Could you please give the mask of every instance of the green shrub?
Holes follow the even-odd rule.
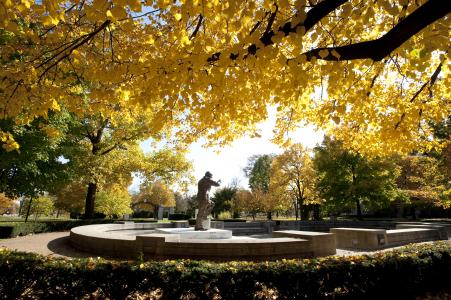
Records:
[[[115,220],[95,219],[90,220],[75,220],[35,221],[30,221],[26,223],[22,222],[12,222],[8,223],[4,222],[0,223],[0,238],[8,238],[35,233],[51,232],[60,231],[66,231],[78,226],[94,224],[98,224],[113,223]]]
[[[286,260],[271,262],[235,262],[219,263],[185,260],[157,262],[112,262],[101,259],[67,260],[5,250],[0,250],[0,299],[132,299],[151,298],[152,294],[160,294],[165,299],[252,299],[259,296],[283,299],[411,299],[429,292],[435,293],[450,291],[449,279],[451,275],[451,242],[437,242],[432,244],[425,244],[406,247],[399,250],[379,253],[373,256],[329,257],[316,259]]]
[[[232,217],[232,215],[230,211],[223,211],[219,213],[217,218],[220,220],[229,219],[233,218]]]

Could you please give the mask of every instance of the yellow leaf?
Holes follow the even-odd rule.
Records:
[[[331,52],[332,56],[336,57],[338,60],[339,60],[341,56],[334,48]]]
[[[174,16],[176,20],[176,21],[180,21],[182,19],[182,15],[180,13],[176,13],[175,15],[174,13]]]
[[[328,56],[329,55],[329,51],[327,49],[323,49],[318,52],[320,53],[318,53],[321,58],[324,58]]]

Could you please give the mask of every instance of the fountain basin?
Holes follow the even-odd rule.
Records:
[[[193,227],[188,228],[158,228],[154,231],[157,233],[177,235],[179,239],[232,239],[232,231],[228,230],[220,229],[211,229],[204,231],[195,231]]]
[[[150,223],[144,224],[132,223],[130,224],[106,224],[81,226],[73,228],[70,233],[70,241],[73,247],[91,253],[96,256],[129,259],[135,259],[142,257],[149,259],[179,259],[183,258],[219,261],[236,260],[252,260],[256,261],[267,260],[274,260],[286,258],[306,258],[336,254],[334,245],[327,245],[327,251],[318,248],[312,239],[305,235],[301,238],[295,235],[288,237],[266,238],[245,237],[241,236],[237,237],[232,235],[230,230],[211,229],[207,231],[195,231],[191,228],[175,228],[176,226],[182,227],[180,223]]]

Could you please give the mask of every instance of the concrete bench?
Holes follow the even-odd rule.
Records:
[[[441,236],[443,234],[436,228],[412,228],[388,230],[378,229],[350,228],[333,228],[329,231],[336,234],[337,248],[347,249],[370,250],[376,250],[390,247],[394,247],[411,243],[431,241],[443,239]]]
[[[449,237],[451,237],[451,224],[439,223],[431,223],[415,222],[409,223],[397,223],[396,225],[396,229],[420,228],[433,229],[435,229],[439,231],[440,235],[440,239],[446,240]]]
[[[393,246],[406,245],[404,244],[423,242],[437,240],[441,239],[439,230],[429,228],[410,228],[406,229],[387,230],[387,236],[388,244],[391,248]]]
[[[230,230],[232,231],[234,236],[256,235],[261,234],[265,234],[269,233],[270,222],[262,221],[258,221],[254,222],[224,222],[224,229]]]
[[[240,259],[253,260],[273,260],[285,258],[308,258],[315,257],[315,253],[311,250],[311,243],[307,240],[295,238],[284,238],[252,239],[248,238],[238,239],[209,240],[205,239],[179,239],[165,235],[157,234],[153,234],[146,236],[137,236],[137,250],[143,253],[145,257],[155,259],[181,258],[198,259],[203,259],[219,261],[223,261]]]
[[[387,241],[386,230],[382,229],[375,229],[353,228],[331,228],[330,232],[335,234],[337,248],[346,249],[374,250],[383,248],[387,246]]]
[[[335,235],[331,233],[305,231],[287,230],[282,231],[272,231],[272,237],[275,238],[287,237],[304,239],[309,241],[311,249],[315,257],[332,255],[336,255],[336,244]]]

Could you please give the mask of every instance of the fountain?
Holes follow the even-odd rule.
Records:
[[[97,255],[109,257],[131,258],[144,257],[152,259],[174,259],[183,258],[217,260],[272,260],[286,258],[300,258],[330,255],[336,253],[334,234],[328,233],[279,232],[273,237],[258,238],[254,237],[233,236],[231,230],[224,230],[224,224],[220,222],[214,222],[214,228],[210,228],[210,223],[207,218],[211,211],[213,205],[209,200],[208,192],[212,186],[219,186],[220,181],[213,181],[211,172],[207,172],[204,177],[199,181],[197,198],[199,207],[195,228],[189,226],[187,221],[180,221],[169,223],[135,223],[90,225],[73,228],[70,233],[70,240],[72,245],[77,248]]]

